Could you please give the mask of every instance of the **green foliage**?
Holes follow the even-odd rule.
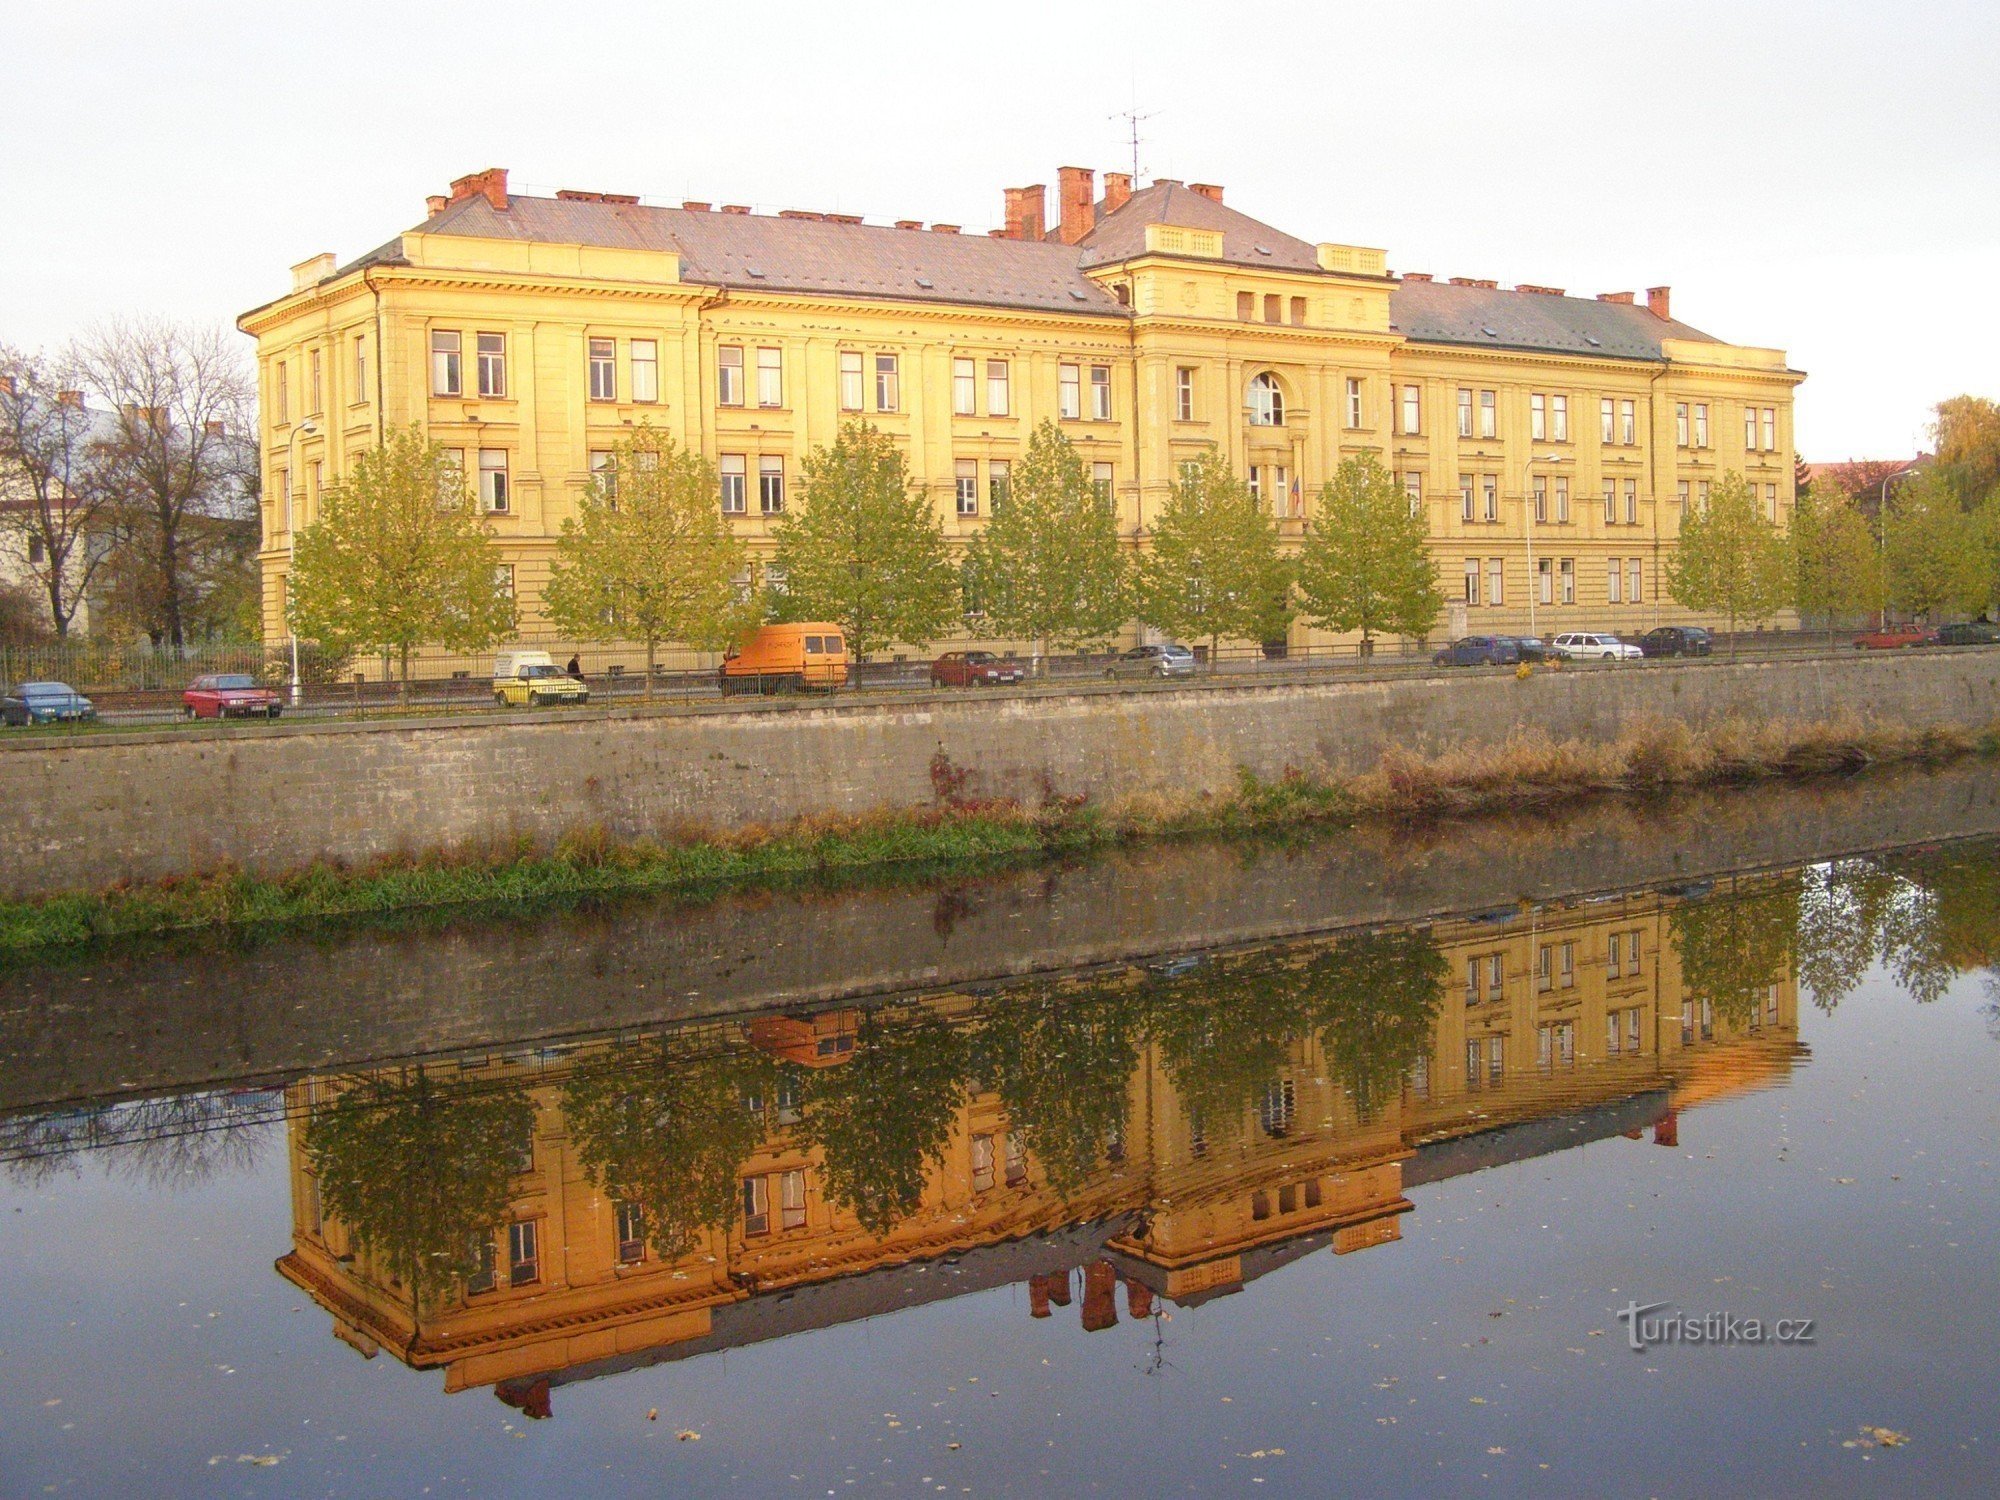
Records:
[[[1299,564],[1299,585],[1307,618],[1315,625],[1338,631],[1359,630],[1367,641],[1379,631],[1422,638],[1431,629],[1445,603],[1428,544],[1427,525],[1421,511],[1413,511],[1402,488],[1372,453],[1345,460],[1321,491]]]
[[[775,601],[784,619],[834,621],[844,627],[851,652],[860,657],[896,642],[922,646],[944,633],[957,618],[959,583],[934,504],[909,476],[902,453],[892,439],[867,422],[855,421],[843,425],[833,446],[814,449],[803,461],[798,505],[782,518],[774,530],[773,566],[785,572],[785,592]]]
[[[915,1010],[894,1017],[871,1011],[863,1014],[851,1059],[840,1065],[801,1071],[801,1138],[822,1153],[827,1200],[852,1210],[865,1228],[882,1235],[921,1202],[928,1166],[939,1165],[967,1088],[964,1041],[937,1015]]]
[[[1837,617],[1875,609],[1881,602],[1879,554],[1868,523],[1850,497],[1830,483],[1799,494],[1790,531],[1794,576],[1794,603],[1802,619],[1822,618],[1830,632]]]
[[[1186,1115],[1213,1142],[1233,1141],[1239,1136],[1246,1113],[1264,1099],[1268,1088],[1294,1063],[1298,1044],[1312,1028],[1310,995],[1297,966],[1268,958],[1259,961],[1207,963],[1190,977],[1155,979],[1145,988],[1147,1026]]]
[[[746,1106],[746,1099],[767,1096],[776,1071],[760,1053],[703,1044],[699,1035],[675,1034],[630,1048],[595,1051],[580,1058],[563,1087],[563,1110],[573,1148],[586,1174],[606,1196],[640,1206],[648,1241],[659,1256],[669,1261],[689,1253],[702,1230],[727,1228],[736,1208],[740,1168],[763,1135],[762,1117]]]
[[[1097,493],[1082,459],[1053,421],[1044,420],[1033,432],[1025,457],[1013,467],[1010,497],[996,509],[967,551],[970,596],[983,603],[987,628],[998,635],[1034,640],[1044,655],[1049,647],[1080,648],[1102,644],[1128,620],[1128,566],[1120,545],[1114,506]]]
[[[1135,594],[1139,618],[1174,637],[1207,637],[1212,654],[1221,637],[1262,641],[1283,638],[1294,612],[1290,602],[1290,570],[1279,554],[1276,525],[1258,506],[1257,499],[1213,449],[1183,464],[1169,499],[1154,521],[1149,549],[1137,567]]]
[[[1963,508],[1972,508],[2000,494],[2000,402],[1963,394],[1938,403],[1932,433],[1936,466],[1952,494]]]
[[[1109,1142],[1125,1136],[1129,1106],[1128,1089],[1137,1061],[1135,1009],[1126,989],[1106,988],[1079,995],[1039,987],[1033,993],[1008,993],[984,1018],[974,1041],[975,1072],[998,1091],[1010,1121],[1057,1192],[1067,1199],[1101,1169]]]
[[[324,493],[320,515],[298,535],[289,585],[291,622],[300,635],[343,648],[399,652],[406,689],[411,648],[427,643],[458,651],[480,651],[508,635],[516,627],[513,601],[495,566],[490,529],[477,514],[460,471],[443,449],[413,428],[392,432],[382,446],[358,454],[350,479]]]
[[[478,1243],[488,1242],[510,1207],[519,1153],[532,1141],[535,1111],[527,1092],[517,1085],[439,1079],[423,1065],[353,1079],[310,1115],[302,1148],[316,1175],[323,1213],[345,1225],[353,1240],[407,1287],[418,1307],[434,1304],[449,1285],[478,1269]]]
[[[1714,487],[1706,511],[1691,510],[1682,516],[1678,546],[1666,562],[1666,581],[1670,595],[1687,607],[1726,615],[1733,638],[1739,621],[1754,622],[1769,618],[1795,594],[1787,540],[1760,512],[1750,487],[1739,473],[1729,472]]]
[[[1669,935],[1679,955],[1685,994],[1694,1001],[1710,1001],[1717,1016],[1740,1022],[1754,1013],[1770,985],[1781,982],[1792,968],[1801,886],[1796,877],[1755,878],[1709,899],[1675,905],[1669,916]]]
[[[1439,1005],[1450,976],[1449,966],[1430,928],[1361,934],[1343,939],[1311,960],[1305,976],[1329,1071],[1349,1090],[1359,1120],[1369,1122],[1399,1093],[1412,1065],[1432,1048]]]
[[[754,622],[751,610],[738,600],[734,578],[747,567],[747,548],[719,512],[719,476],[699,453],[677,447],[672,438],[643,427],[615,448],[610,469],[599,472],[572,517],[564,521],[543,602],[550,619],[562,630],[579,639],[642,639],[647,651],[646,692],[651,696],[657,647],[664,641],[711,649],[725,646]]]
[[[1962,508],[1947,476],[1933,467],[1919,472],[1894,488],[1884,520],[1890,599],[1906,611],[1925,618],[1977,608],[1989,602],[1989,553],[1983,543],[1980,520]]]

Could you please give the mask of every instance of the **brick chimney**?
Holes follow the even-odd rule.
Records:
[[[1051,1301],[1057,1306],[1068,1307],[1072,1302],[1071,1273],[1067,1270],[1047,1273],[1044,1280]]]
[[[1653,1126],[1653,1140],[1655,1145],[1673,1148],[1678,1148],[1678,1125],[1677,1112],[1669,1109]]]
[[[0,375],[0,395],[11,399],[18,394],[18,385],[16,377],[9,375]]]
[[[79,409],[84,407],[84,396],[80,390],[69,389],[58,391],[57,395],[58,405]]]
[[[955,235],[960,232],[961,226],[956,224],[938,223],[933,223],[930,231],[934,233]]]
[[[1059,208],[1060,220],[1057,238],[1063,243],[1073,245],[1089,234],[1094,225],[1094,169],[1066,166],[1059,168]]]
[[[1620,305],[1634,305],[1634,293],[1627,291],[1598,294],[1597,300]]]
[[[1561,297],[1565,295],[1564,289],[1539,285],[1522,283],[1515,286],[1514,291],[1539,295]]]
[[[433,218],[442,212],[453,201],[448,195],[431,195],[426,198],[427,210],[427,218]]]
[[[1051,1316],[1050,1295],[1050,1278],[1046,1275],[1038,1274],[1030,1277],[1028,1285],[1029,1293],[1030,1316],[1037,1319],[1045,1319]]]
[[[894,221],[894,227],[900,230],[921,230],[923,226],[921,220],[907,219]]]
[[[1403,282],[1422,283],[1431,283],[1434,279],[1432,273],[1406,272],[1400,273],[1400,278]]]
[[[484,196],[495,210],[506,211],[509,206],[507,181],[509,172],[503,168],[489,168],[483,171],[454,180],[451,185],[450,201],[455,202],[475,196]]]
[[[1046,184],[1026,186],[1004,190],[1005,208],[1005,237],[1018,240],[1042,240],[1046,231]]]
[[[711,205],[708,201],[692,200],[684,200],[680,206],[684,211],[706,213],[711,211]]]
[[[211,420],[203,422],[205,437],[213,439],[221,439],[225,437],[225,424],[218,420]]]
[[[1085,1332],[1100,1331],[1114,1326],[1118,1322],[1115,1301],[1116,1271],[1108,1260],[1097,1260],[1086,1266],[1084,1272],[1085,1285],[1081,1321]]]
[[[1153,1313],[1153,1293],[1144,1283],[1132,1278],[1126,1278],[1124,1283],[1126,1291],[1128,1315],[1135,1320],[1149,1319]]]
[[[1667,286],[1658,286],[1647,289],[1647,306],[1654,315],[1664,320],[1671,320],[1670,303],[1671,288]]]
[[[1189,183],[1188,187],[1190,191],[1209,199],[1219,204],[1223,202],[1224,189],[1219,185],[1202,183]]]
[[[737,204],[724,204],[721,209],[721,213],[735,215],[748,215],[752,212],[749,206]]]
[[[1107,172],[1104,177],[1104,206],[1107,214],[1116,211],[1129,201],[1132,193],[1133,180],[1131,175],[1126,173]]]

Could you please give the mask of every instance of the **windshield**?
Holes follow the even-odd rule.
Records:
[[[250,675],[234,674],[220,676],[214,679],[214,687],[218,690],[242,690],[253,689],[256,685],[254,680]]]
[[[557,677],[563,675],[557,668],[549,664],[535,664],[519,667],[517,675],[522,678],[544,678]]]

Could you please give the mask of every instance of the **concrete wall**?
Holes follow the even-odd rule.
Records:
[[[1649,717],[1669,715],[1697,725],[1724,717],[1818,719],[1860,712],[1919,725],[1985,725],[2000,719],[2000,652],[1973,649],[1795,662],[1659,664],[1514,676],[1485,674],[1268,686],[1202,685],[1134,693],[1090,689],[1046,695],[671,712],[622,709],[558,720],[515,715],[464,722],[315,724],[153,735],[0,738],[0,893],[19,897],[180,874],[230,862],[261,872],[526,833],[544,841],[594,823],[621,837],[933,804],[933,756],[969,771],[968,795],[1082,795],[1102,804],[1138,794],[1228,793],[1243,767],[1270,779],[1290,768],[1363,771],[1393,742],[1432,750],[1498,742],[1527,727],[1561,738],[1610,739]]]

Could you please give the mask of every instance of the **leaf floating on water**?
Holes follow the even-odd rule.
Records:
[[[701,1435],[696,1431],[689,1429],[682,1429],[677,1434],[677,1440],[682,1442],[699,1441]]]
[[[657,1421],[659,1413],[657,1408],[652,1408],[648,1410],[647,1417],[647,1421]]]

